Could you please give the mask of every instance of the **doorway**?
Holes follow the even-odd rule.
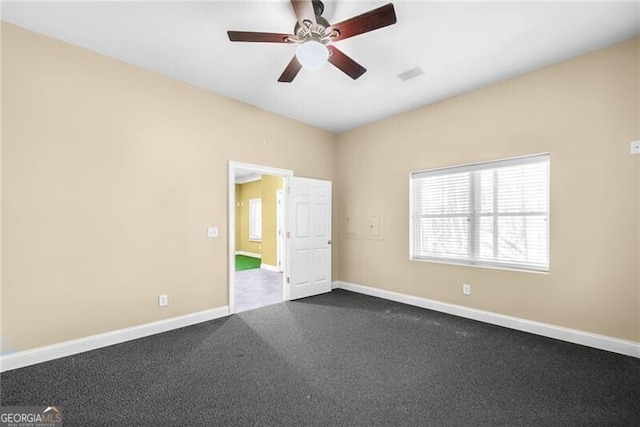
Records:
[[[285,191],[293,171],[260,165],[235,162],[229,162],[229,308],[230,314],[276,303],[285,300],[285,279],[288,268],[287,264],[285,232],[287,221],[287,215]],[[244,271],[236,271],[236,256],[246,257],[245,262],[258,264],[258,268],[249,268]]]

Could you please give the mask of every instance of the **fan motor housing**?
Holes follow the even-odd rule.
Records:
[[[321,16],[324,11],[324,5],[322,1],[318,0],[313,0],[312,3],[316,17],[317,17]]]
[[[321,16],[324,11],[325,6],[322,1],[318,0],[313,0],[312,3],[314,10],[317,25],[325,29],[330,26],[329,22],[323,17]],[[301,28],[300,24],[297,21],[294,29],[293,34],[299,35],[299,31]]]

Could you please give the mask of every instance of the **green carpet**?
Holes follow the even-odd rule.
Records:
[[[261,260],[262,259],[241,255],[236,255],[235,258],[236,267],[236,271],[240,271],[259,268],[260,268]]]

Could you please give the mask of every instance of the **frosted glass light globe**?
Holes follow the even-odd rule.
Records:
[[[315,40],[310,40],[299,45],[297,49],[296,56],[301,65],[305,68],[312,69],[318,69],[327,62],[329,56],[329,52],[325,45]]]

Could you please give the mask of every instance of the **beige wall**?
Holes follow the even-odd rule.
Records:
[[[640,139],[639,47],[631,41],[337,136],[117,61],[3,23],[2,28],[2,137],[1,288],[2,353],[32,348],[220,306],[227,305],[227,161],[232,160],[295,170],[295,175],[334,180],[333,278],[640,342],[640,158],[629,156],[629,140]],[[408,173],[414,170],[528,154],[549,150],[552,164],[551,223],[551,274],[545,275],[408,261]],[[365,218],[372,213],[383,215],[383,240],[365,239]],[[356,219],[356,235],[346,235],[345,216]],[[206,226],[220,226],[219,239],[206,238]],[[157,308],[157,294],[169,293],[169,307]],[[472,296],[462,297],[461,283],[473,284]]]
[[[277,268],[277,190],[283,188],[283,177],[263,175],[261,180],[262,186],[261,188],[262,192],[262,263]]]
[[[262,182],[260,180],[239,185],[239,194],[240,208],[240,214],[236,219],[236,221],[239,225],[240,237],[239,246],[237,246],[235,250],[253,253],[253,254],[262,255],[262,242],[252,241],[249,238],[250,224],[250,199],[262,199]]]
[[[2,312],[3,300],[2,296],[3,292],[3,279],[4,275],[2,267],[3,263],[3,250],[4,242],[2,232],[2,226],[3,222],[2,217],[2,211],[1,207],[2,203],[2,190],[3,186],[2,179],[2,137],[2,133],[0,130],[0,333],[2,330],[2,323],[3,319]],[[0,102],[0,129],[3,129],[3,113],[2,102]],[[0,356],[2,353],[1,349],[6,346],[4,345],[6,340],[4,334],[1,334],[0,345]],[[0,50],[0,77],[2,74],[2,57],[3,57],[1,49]],[[2,45],[2,23],[0,20],[0,48]],[[0,100],[2,100],[2,81],[0,78]]]
[[[194,312],[227,305],[228,233],[227,226],[228,160],[292,169],[296,175],[330,180],[334,179],[335,135],[141,69],[7,24],[2,24],[2,120],[2,258],[2,353],[37,347]],[[220,238],[207,239],[206,226],[220,226]],[[169,294],[169,306],[157,308],[157,295]]]
[[[341,257],[338,278],[349,282],[639,342],[639,251],[638,158],[629,155],[629,140],[638,139],[638,82],[636,41],[631,41],[534,72],[439,103],[366,126],[338,136],[338,228]],[[413,171],[523,155],[542,152],[551,153],[550,274],[541,274],[409,261],[409,173]],[[384,240],[366,239],[365,221],[369,213],[381,213],[384,219]],[[346,218],[351,215],[357,220],[357,233],[352,236],[347,234]],[[472,296],[462,296],[462,283],[472,284]]]
[[[638,340],[640,342],[640,155],[636,155],[637,186],[636,189],[637,211],[637,231],[638,229],[637,242],[638,246],[637,251],[638,258],[636,263],[638,284],[637,291],[637,299],[638,303],[637,316]],[[640,140],[640,39],[636,39],[636,87],[637,91],[636,106],[637,121],[636,128],[636,134],[633,140]]]

